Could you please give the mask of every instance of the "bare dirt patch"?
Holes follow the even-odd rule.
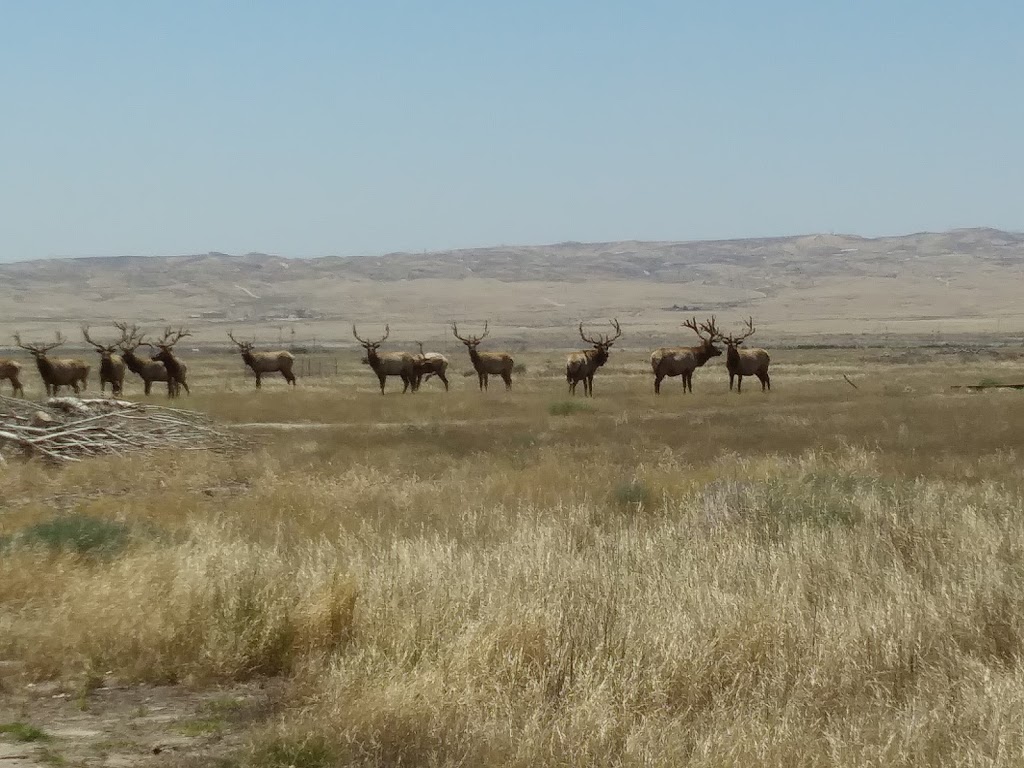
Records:
[[[88,690],[78,690],[55,683],[27,683],[17,674],[3,679],[0,689],[0,768],[39,768],[56,765],[140,766],[213,766],[244,747],[248,733],[277,712],[283,685],[280,681],[263,681],[201,691],[182,686],[120,685],[113,683]],[[7,663],[8,672],[17,667]]]

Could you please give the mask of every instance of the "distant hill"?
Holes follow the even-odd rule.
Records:
[[[261,253],[234,255],[218,253],[164,257],[128,256],[39,260],[0,265],[0,330],[40,330],[125,317],[148,323],[185,322],[218,339],[221,325],[266,327],[295,323],[345,338],[347,321],[404,322],[435,329],[453,318],[486,319],[526,328],[555,327],[581,317],[624,315],[654,334],[662,327],[678,327],[678,311],[754,314],[783,335],[894,325],[885,331],[925,330],[921,323],[947,323],[947,330],[971,331],[1024,329],[1024,234],[982,228],[878,238],[825,234],[772,238],[684,242],[559,243],[545,246],[502,246],[423,253],[396,253],[379,256],[288,259]]]

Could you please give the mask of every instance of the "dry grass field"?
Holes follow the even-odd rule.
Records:
[[[770,395],[749,378],[742,396],[729,391],[722,357],[697,372],[691,396],[673,378],[656,398],[642,350],[617,351],[596,379],[594,400],[567,399],[562,352],[538,350],[515,355],[527,367],[512,391],[478,392],[464,353],[452,353],[452,392],[431,381],[416,395],[377,394],[376,380],[354,352],[318,361],[324,376],[301,378],[296,392],[275,378],[255,393],[236,355],[188,359],[193,395],[179,402],[231,425],[244,447],[223,453],[183,452],[86,461],[62,470],[12,461],[0,469],[0,703],[0,744],[23,736],[27,759],[43,764],[226,766],[677,766],[1019,765],[1024,746],[1024,392],[954,393],[949,384],[1024,380],[1022,349],[1004,348],[956,355],[939,350],[793,349],[774,351]],[[151,754],[155,716],[144,704],[123,704],[141,691],[168,691],[195,704],[160,737],[175,748]],[[84,717],[103,711],[92,742],[60,727],[74,710]],[[64,705],[28,692],[56,685]],[[40,393],[33,370],[26,376],[30,397]],[[240,712],[258,688],[262,704]]]

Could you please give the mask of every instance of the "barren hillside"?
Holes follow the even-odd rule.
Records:
[[[199,340],[222,340],[225,327],[275,338],[294,329],[296,339],[349,340],[349,323],[389,323],[405,337],[438,336],[450,319],[472,321],[490,318],[496,333],[518,337],[544,335],[568,343],[574,321],[619,316],[635,340],[678,334],[680,312],[715,312],[729,324],[753,313],[765,337],[811,338],[819,334],[1010,334],[1024,331],[1024,235],[985,228],[870,239],[845,235],[814,235],[780,238],[693,242],[562,243],[544,246],[503,246],[419,254],[399,253],[371,257],[287,259],[265,254],[55,259],[0,265],[0,339],[16,329],[30,335],[47,334],[60,327],[70,334],[81,321],[100,325],[121,317],[149,325],[188,323]]]

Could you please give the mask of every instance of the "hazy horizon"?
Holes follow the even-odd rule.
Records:
[[[264,252],[286,257],[349,256],[572,242],[727,240],[835,232],[870,237],[981,227],[1024,231],[1024,158],[1017,148],[1024,105],[1015,97],[1024,61],[1015,33],[1024,27],[1024,7],[1004,3],[872,2],[836,7],[794,0],[767,6],[748,0],[720,8],[694,3],[522,3],[504,8],[464,2],[394,2],[364,6],[312,3],[125,4],[109,0],[86,4],[52,1],[8,5],[0,35],[0,64],[11,76],[0,87],[6,108],[0,136],[5,146],[0,262],[58,258]]]

